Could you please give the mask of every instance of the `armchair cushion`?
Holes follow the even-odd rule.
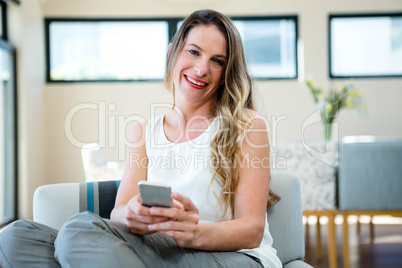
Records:
[[[300,186],[297,176],[289,172],[272,172],[272,177],[270,187],[273,191],[281,197],[281,200],[268,211],[268,217],[270,232],[273,238],[273,246],[277,251],[278,256],[284,264],[288,263],[293,260],[303,260],[305,254],[304,247],[304,232],[302,218],[302,212]]]

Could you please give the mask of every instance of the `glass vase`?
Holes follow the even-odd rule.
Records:
[[[332,136],[332,121],[331,123],[324,121],[323,123],[323,127],[324,137],[325,141],[330,141]]]

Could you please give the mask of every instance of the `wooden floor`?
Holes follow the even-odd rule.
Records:
[[[364,218],[361,219],[360,235],[357,234],[357,218],[351,221],[349,225],[350,264],[350,268],[402,268],[402,218],[380,217],[374,217],[374,240],[372,244],[370,241],[370,236],[368,220],[364,224]],[[329,268],[328,261],[328,254],[326,245],[327,239],[327,230],[325,222],[321,221],[322,247],[322,259],[317,261],[316,254],[316,235],[315,237],[316,227],[315,218],[310,217],[309,220],[308,230],[305,224],[305,237],[306,247],[305,262],[316,268]],[[342,245],[342,219],[336,218],[337,260],[338,268],[343,268]]]

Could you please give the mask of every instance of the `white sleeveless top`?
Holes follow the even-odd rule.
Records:
[[[167,184],[171,187],[173,192],[177,192],[190,198],[195,205],[199,210],[199,221],[203,223],[215,223],[221,221],[223,213],[218,200],[211,189],[211,180],[213,176],[213,170],[211,166],[210,159],[211,152],[210,147],[210,143],[215,136],[219,129],[219,121],[216,119],[212,122],[206,131],[196,138],[183,143],[172,143],[166,138],[163,127],[164,119],[164,114],[150,120],[147,125],[146,130],[146,152],[148,159],[147,181]],[[239,252],[254,256],[260,260],[264,267],[274,268],[283,266],[276,254],[276,250],[272,246],[272,238],[269,232],[267,220],[263,239],[259,248],[251,249],[244,249]],[[222,196],[222,187],[218,179],[214,179],[212,187],[217,196]],[[223,221],[232,219],[230,207],[227,214],[223,217]]]

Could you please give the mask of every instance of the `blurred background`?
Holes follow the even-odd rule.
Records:
[[[131,142],[127,137],[130,126],[171,109],[172,98],[163,85],[165,55],[169,40],[182,19],[195,10],[208,8],[220,11],[234,20],[243,38],[250,71],[255,80],[257,106],[260,113],[267,119],[273,149],[282,142],[325,141],[322,124],[315,114],[326,103],[315,102],[311,89],[304,84],[307,80],[326,94],[350,84],[354,85],[351,91],[359,95],[359,108],[350,103],[336,115],[331,140],[336,142],[347,136],[371,136],[398,139],[402,137],[402,111],[399,106],[402,95],[402,2],[398,0],[379,1],[375,0],[310,0],[306,1],[290,0],[275,1],[269,0],[113,0],[11,0],[2,2],[2,55],[4,82],[0,113],[4,132],[0,136],[4,142],[0,166],[5,171],[2,179],[2,212],[9,211],[2,221],[7,222],[10,218],[32,219],[32,198],[35,190],[39,185],[86,181],[80,149],[86,144],[96,142],[102,147],[106,161],[121,161],[125,159],[124,146]]]

